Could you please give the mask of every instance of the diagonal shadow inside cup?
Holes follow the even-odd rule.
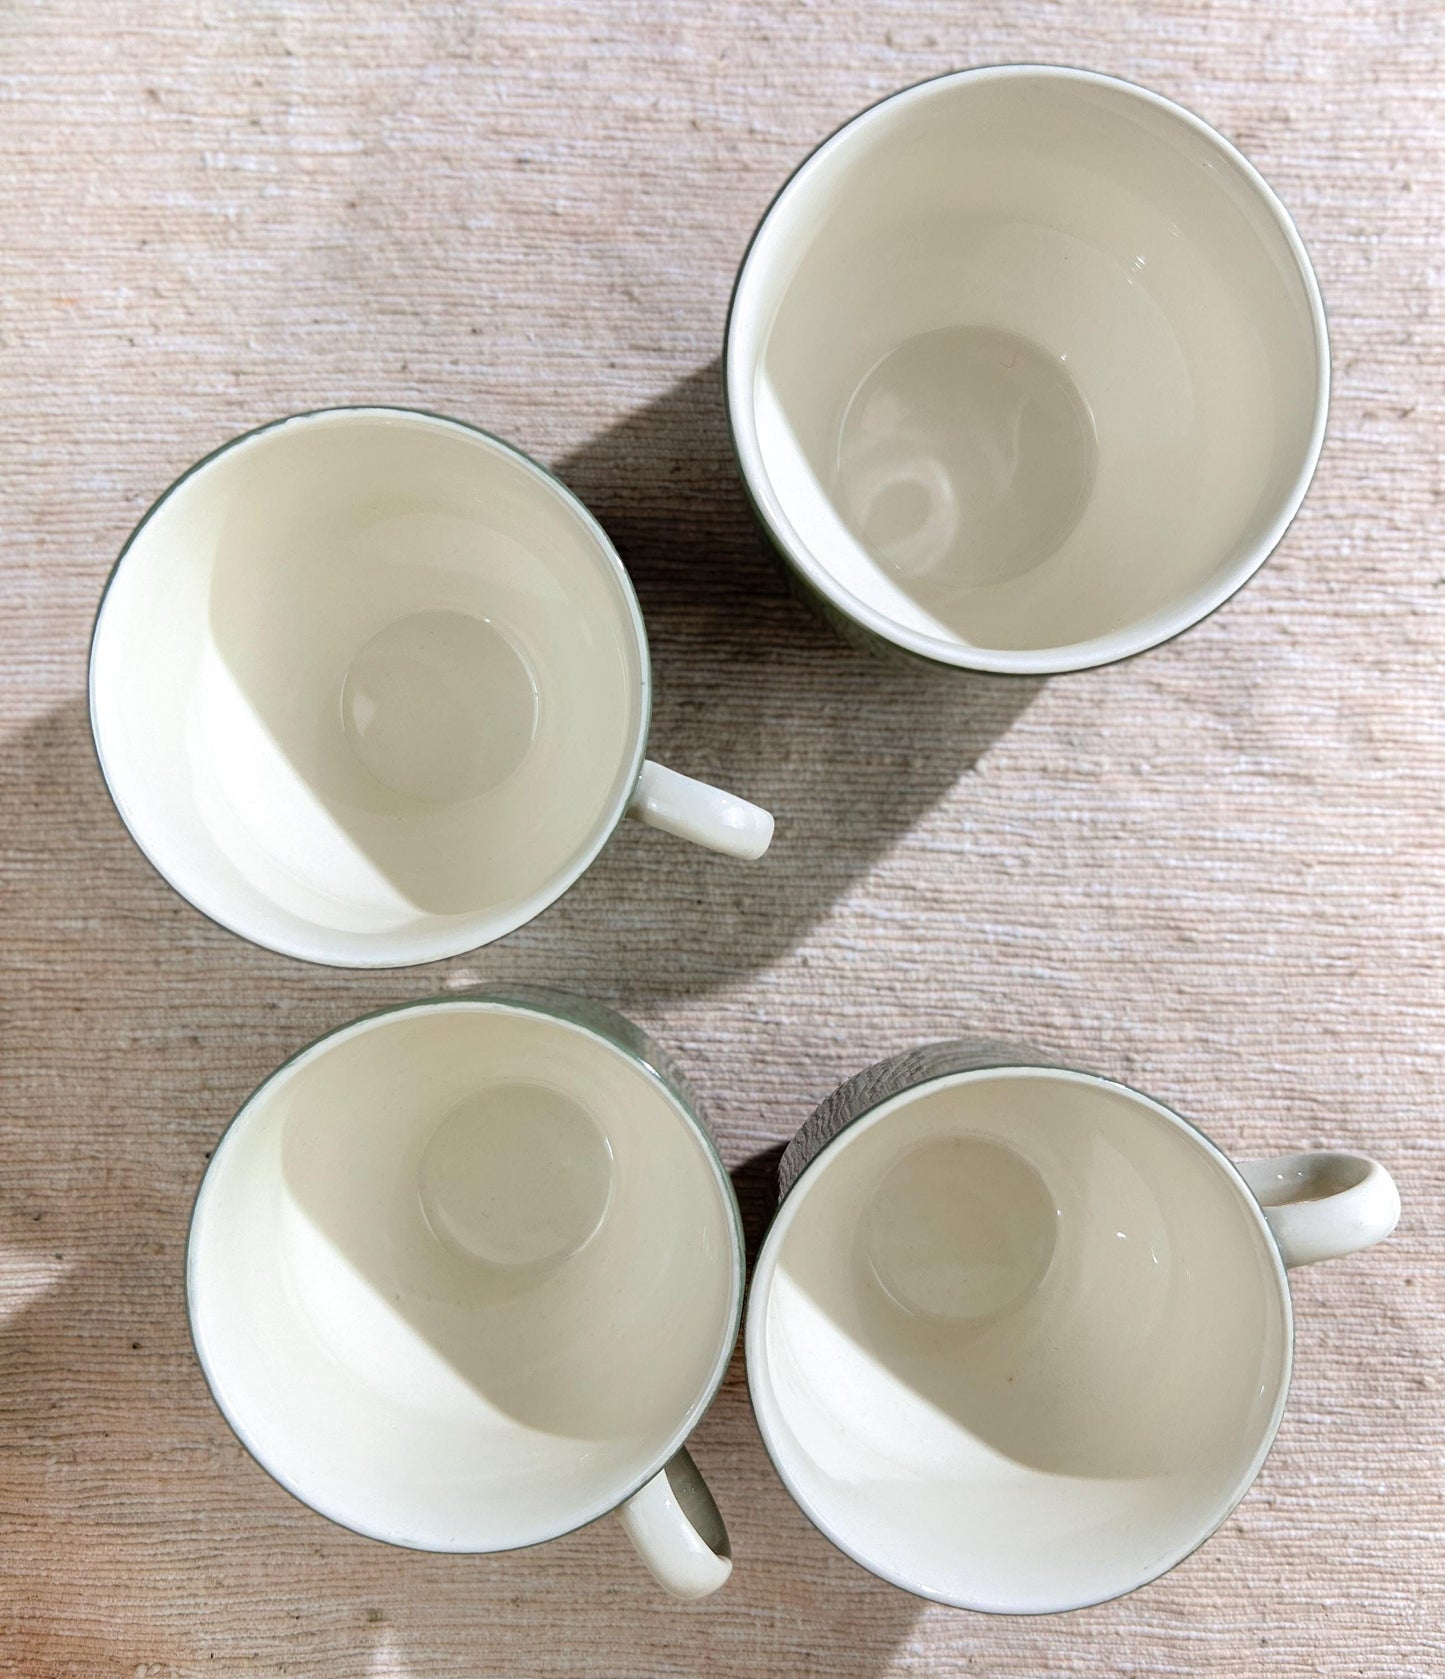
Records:
[[[408,1374],[387,1402],[411,1417],[416,1387],[452,1396],[427,1417],[436,1428],[443,1409],[489,1435],[503,1417],[531,1432],[524,1448],[546,1464],[542,1435],[589,1443],[584,1456],[599,1457],[611,1444],[665,1439],[715,1359],[729,1300],[727,1218],[697,1144],[639,1072],[592,1071],[599,1093],[584,1095],[556,1036],[527,1038],[534,1071],[519,1077],[514,1062],[489,1060],[474,1019],[424,1009],[392,1016],[371,1033],[340,1042],[255,1099],[281,1115],[273,1194],[281,1199],[288,1288],[331,1358],[362,1371],[374,1360]],[[685,1325],[670,1315],[685,1298],[690,1310]],[[406,1451],[416,1422],[397,1434]]]

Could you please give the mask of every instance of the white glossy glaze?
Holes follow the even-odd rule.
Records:
[[[1328,348],[1318,288],[1298,237],[1279,203],[1247,161],[1205,125],[1162,98],[1112,78],[1055,68],[1000,67],[937,79],[883,101],[826,142],[779,195],[744,262],[732,308],[726,372],[735,439],[744,473],[766,524],[800,571],[837,608],[893,642],[950,664],[1033,672],[1073,669],[1121,657],[1173,635],[1218,605],[1262,563],[1303,498],[1322,440],[1328,390]]]
[[[1290,1268],[1356,1252],[1391,1235],[1402,1211],[1398,1189],[1385,1167],[1367,1157],[1339,1152],[1323,1152],[1241,1162],[1238,1170],[1260,1203],[1285,1265]]]
[[[1137,1588],[1188,1554],[1222,1521],[1253,1480],[1278,1427],[1290,1371],[1290,1302],[1280,1258],[1262,1210],[1223,1155],[1169,1111],[1133,1092],[1091,1076],[1032,1067],[951,1074],[884,1102],[821,1151],[784,1202],[755,1269],[747,1326],[748,1378],[763,1438],[790,1489],[820,1528],[866,1566],[912,1591],[965,1607],[1032,1614],[1084,1606]],[[1316,1219],[1334,1217],[1336,1252],[1352,1245],[1348,1185],[1340,1203],[1317,1202]],[[1386,1235],[1394,1220],[1380,1214],[1367,1240]]]
[[[124,821],[162,875],[211,918],[267,947],[319,962],[370,967],[439,959],[494,940],[533,917],[583,873],[626,810],[643,763],[649,685],[646,636],[629,579],[599,525],[558,482],[508,446],[453,421],[399,410],[361,409],[300,416],[236,441],[183,478],[146,517],[117,567],[99,614],[91,659],[91,717],[104,773]],[[681,777],[701,843],[752,856],[765,812]]]
[[[671,1595],[684,1600],[697,1600],[719,1591],[732,1574],[732,1558],[727,1534],[712,1497],[687,1450],[681,1447],[667,1465],[618,1510],[619,1520],[632,1543],[657,1579]]]
[[[500,1004],[457,999],[364,1020],[306,1051],[259,1090],[219,1145],[198,1197],[189,1250],[188,1290],[196,1348],[218,1402],[248,1449],[285,1487],[336,1522],[396,1544],[439,1550],[488,1551],[544,1541],[614,1509],[674,1455],[710,1396],[732,1349],[742,1264],[730,1188],[715,1154],[670,1093],[629,1055],[579,1026]],[[696,1595],[704,1576],[720,1585],[727,1569],[704,1569],[697,1547],[714,1548],[680,1517],[659,1529],[655,1510],[650,1561],[670,1588]],[[542,1144],[534,1154],[515,1145],[518,1115]]]
[[[773,838],[774,820],[770,813],[731,794],[647,760],[643,766],[627,813],[651,826],[706,847],[745,860],[756,860],[766,852]]]

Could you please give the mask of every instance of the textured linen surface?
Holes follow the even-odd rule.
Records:
[[[338,0],[13,0],[0,11],[0,779],[3,1126],[0,1161],[0,1670],[19,1674],[596,1675],[1445,1674],[1440,1086],[1445,570],[1440,554],[1442,35],[1439,3],[1086,3],[830,0],[475,5]],[[780,1144],[840,1079],[931,1037],[1002,1036],[1125,1078],[1179,1108],[1240,1157],[1333,1143],[1376,1152],[1398,1176],[1406,1214],[1383,1249],[1295,1274],[1296,1379],[1282,1434],[1256,1488],[1213,1541],[1164,1580],[1122,1602],[1054,1620],[988,1619],[915,1602],[835,1553],[788,1500],[757,1440],[738,1356],[693,1448],[730,1522],[738,1568],[716,1600],[679,1608],[654,1589],[611,1521],[529,1553],[478,1559],[401,1553],[346,1534],[297,1505],[244,1456],[210,1401],[188,1345],[181,1286],[187,1213],[210,1149],[247,1091],[299,1044],[371,1006],[495,980],[569,985],[626,1011],[671,1049],[707,1099],[757,1242]],[[734,266],[777,184],[815,141],[882,93],[948,68],[1021,59],[1081,64],[1131,77],[1184,102],[1245,148],[1292,209],[1319,271],[1334,335],[1333,417],[1314,493],[1259,579],[1209,622],[1156,653],[1092,674],[1035,682],[890,669],[842,646],[788,595],[734,480],[716,365]],[[764,802],[779,818],[772,854],[747,866],[629,827],[566,900],[499,947],[427,969],[361,974],[314,969],[255,950],[209,924],[163,886],[122,831],[93,765],[83,698],[88,630],[107,569],[134,521],[173,475],[232,434],[289,410],[369,399],[428,407],[485,425],[554,465],[601,516],[634,573],[654,643],[656,757]]]

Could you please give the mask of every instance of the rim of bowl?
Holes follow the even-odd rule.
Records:
[[[108,574],[95,613],[89,645],[87,687],[91,743],[103,781],[127,832],[156,874],[192,908],[215,925],[253,945],[293,959],[324,966],[364,970],[408,967],[448,959],[489,945],[529,923],[567,893],[594,862],[622,820],[643,765],[651,723],[652,689],[650,650],[645,625],[632,581],[611,539],[585,504],[557,475],[514,444],[472,423],[421,408],[377,403],[360,403],[297,411],[232,436],[187,467],[152,502],[130,532]],[[597,543],[620,587],[639,656],[639,719],[627,775],[605,813],[604,824],[563,870],[503,917],[471,915],[463,922],[424,936],[377,938],[378,955],[336,954],[333,939],[265,939],[192,894],[158,859],[141,833],[128,803],[120,794],[105,752],[96,674],[97,652],[112,590],[129,553],[154,516],[185,484],[230,451],[283,428],[368,417],[454,429],[515,461],[564,502]]]
[[[751,1406],[768,1455],[785,1486],[808,1519],[835,1547],[871,1573],[912,1594],[956,1608],[991,1614],[1038,1615],[1071,1612],[1113,1601],[1161,1579],[1200,1549],[1226,1522],[1253,1485],[1272,1448],[1282,1420],[1292,1379],[1294,1335],[1292,1299],[1283,1260],[1262,1209],[1232,1160],[1202,1130],[1162,1102],[1118,1080],[1077,1069],[1002,1063],[924,1079],[866,1108],[820,1147],[784,1197],[764,1238],[752,1276],[744,1332],[745,1366]],[[840,1145],[926,1092],[990,1078],[1000,1073],[1102,1086],[1124,1092],[1199,1145],[1225,1174],[1242,1199],[1266,1253],[1282,1311],[1281,1364],[1271,1413],[1246,1472],[1237,1479],[1206,1530],[1159,1568],[1103,1594],[1039,1607],[985,1602],[922,1587],[899,1570],[867,1555],[821,1517],[801,1490],[779,1450],[763,1390],[771,1391],[764,1337],[771,1288],[783,1242],[813,1178]]]
[[[195,1192],[187,1227],[184,1282],[187,1332],[211,1399],[229,1430],[253,1462],[272,1480],[307,1510],[362,1538],[396,1548],[439,1554],[494,1555],[550,1543],[613,1513],[650,1482],[690,1438],[721,1388],[737,1345],[744,1303],[745,1243],[736,1191],[707,1125],[658,1070],[643,1057],[592,1026],[541,1002],[514,999],[500,993],[476,996],[437,995],[371,1010],[313,1039],[282,1061],[255,1086],[223,1129]],[[429,1009],[542,1016],[590,1037],[638,1065],[653,1084],[661,1089],[700,1139],[728,1215],[732,1241],[730,1292],[726,1334],[711,1372],[659,1460],[621,1494],[560,1530],[485,1551],[466,1544],[443,1546],[420,1543],[356,1524],[314,1502],[272,1464],[222,1397],[197,1326],[195,1238],[216,1166],[241,1123],[274,1083],[343,1038],[378,1028],[393,1017]]]
[[[1217,612],[1258,573],[1293,524],[1313,480],[1326,436],[1331,383],[1328,325],[1319,282],[1301,236],[1282,200],[1244,153],[1213,126],[1176,101],[1125,78],[1076,67],[1027,62],[973,67],[936,74],[888,94],[852,116],[815,146],[792,171],[770,201],[751,234],[732,286],[723,349],[724,393],[730,439],[742,482],[755,514],[786,563],[836,610],[884,641],[936,664],[986,673],[1034,677],[1064,674],[1121,663],[1173,641]],[[1268,529],[1214,588],[1200,593],[1203,605],[1164,633],[1141,633],[1137,626],[1080,643],[1049,649],[990,649],[916,631],[883,614],[839,584],[827,568],[817,563],[776,500],[753,422],[752,377],[756,361],[744,364],[738,345],[738,324],[752,263],[765,232],[824,159],[847,145],[855,130],[892,104],[915,98],[941,85],[1031,78],[1096,85],[1119,91],[1179,122],[1216,148],[1240,173],[1279,230],[1295,262],[1309,308],[1315,357],[1315,391],[1310,435],[1299,470]]]

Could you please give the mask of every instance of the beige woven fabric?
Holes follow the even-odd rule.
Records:
[[[0,1159],[0,1671],[55,1674],[533,1675],[1442,1675],[1445,1671],[1441,1079],[1445,622],[1441,461],[1442,16],[1437,0],[1053,5],[1039,0],[698,0],[482,5],[341,0],[14,0],[0,15],[0,787],[3,1106]],[[843,1075],[915,1041],[966,1033],[1020,1037],[1157,1093],[1242,1155],[1333,1142],[1375,1151],[1399,1175],[1406,1217],[1381,1251],[1296,1274],[1296,1384],[1279,1442],[1254,1492],[1211,1544],[1163,1581],[1123,1602],[1051,1621],[995,1620],[923,1605],[855,1568],[812,1530],[776,1481],[751,1421],[739,1358],[695,1445],[730,1522],[739,1566],[723,1595],[691,1609],[664,1600],[609,1521],[536,1552],[480,1560],[404,1554],[347,1535],[294,1503],[242,1454],[211,1404],[186,1340],[181,1269],[189,1202],[219,1130],[254,1083],[300,1043],[368,1007],[495,979],[561,982],[624,1009],[671,1047],[709,1100],[756,1237],[770,1201],[767,1155]],[[1337,387],[1317,486],[1275,559],[1235,602],[1183,640],[1124,666],[1041,684],[892,671],[846,649],[787,596],[733,479],[715,367],[734,266],[771,192],[813,141],[879,94],[947,67],[1023,58],[1108,68],[1182,100],[1244,146],[1291,206],[1318,266],[1332,322]],[[87,632],[106,570],[135,518],[179,469],[235,432],[288,410],[369,398],[425,406],[482,423],[553,463],[599,513],[634,571],[654,640],[657,756],[769,804],[779,838],[761,865],[728,864],[649,831],[624,831],[566,901],[496,949],[429,969],[356,976],[264,955],[211,926],[159,883],[121,830],[92,763],[83,697]]]

